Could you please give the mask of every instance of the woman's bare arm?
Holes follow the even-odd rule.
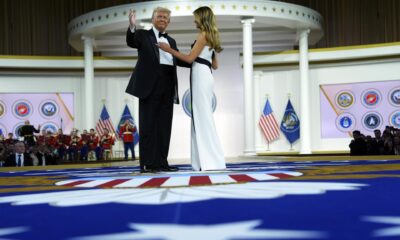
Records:
[[[182,53],[171,48],[168,44],[160,42],[157,45],[159,48],[169,53],[170,53],[177,58],[181,60],[190,64],[194,62],[194,61],[200,54],[203,49],[206,45],[207,41],[206,40],[205,33],[200,33],[197,37],[196,42],[191,51],[188,55]]]

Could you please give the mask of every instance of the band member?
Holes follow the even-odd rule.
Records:
[[[80,153],[80,159],[84,161],[87,161],[88,159],[89,146],[88,144],[90,136],[89,135],[86,129],[84,131],[83,129],[80,139],[80,144],[81,148]]]
[[[64,160],[66,151],[67,149],[67,143],[66,145],[68,138],[67,140],[67,135],[63,134],[63,132],[61,128],[60,129],[59,128],[55,137],[55,144],[54,146],[56,150],[58,157],[59,160]]]
[[[40,135],[36,136],[36,141],[37,145],[42,145],[46,144],[45,140],[47,133],[45,129],[42,129]]]
[[[18,142],[14,145],[15,153],[9,155],[4,164],[5,167],[18,167],[29,166],[33,166],[33,161],[30,156],[26,151],[25,144],[22,142]]]
[[[104,133],[101,137],[100,145],[101,149],[101,157],[105,157],[102,155],[109,153],[113,154],[112,153],[112,147],[114,144],[115,140],[113,135],[108,132],[110,131],[106,128],[103,129]],[[108,159],[107,155],[105,158]]]
[[[30,124],[29,120],[26,120],[23,126],[20,127],[19,132],[19,136],[24,138],[24,142],[29,146],[34,146],[36,143],[34,135],[34,133],[39,133],[40,131],[41,126],[39,125],[37,130],[33,125]]]
[[[68,151],[69,159],[72,161],[76,161],[79,159],[78,156],[78,151],[80,150],[81,146],[81,140],[79,136],[78,135],[78,130],[76,129],[72,129],[70,139]]]
[[[100,140],[94,129],[92,128],[90,131],[88,140],[89,154],[91,150],[95,152],[96,160],[100,160],[101,158],[100,156],[101,150],[99,146],[99,142]]]
[[[127,160],[128,160],[128,153],[129,149],[131,151],[132,159],[135,160],[134,141],[134,134],[136,131],[136,127],[134,127],[128,119],[120,126],[119,133],[120,138],[122,138],[124,145],[124,159]]]

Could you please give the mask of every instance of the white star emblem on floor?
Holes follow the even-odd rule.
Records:
[[[254,229],[261,224],[261,220],[254,220],[252,221],[248,221],[210,225],[191,225],[169,224],[152,224],[132,223],[128,225],[135,232],[127,232],[111,234],[91,236],[75,238],[75,240],[137,240],[152,239],[175,240],[185,240],[189,239],[194,240],[199,240],[210,239],[217,240],[240,239],[301,239],[322,238],[327,236],[324,233],[316,231],[306,231],[266,229]]]
[[[366,221],[386,224],[397,225],[395,226],[389,227],[377,230],[373,232],[373,236],[376,237],[385,237],[396,236],[400,236],[400,217],[386,216],[369,216],[362,218]]]
[[[0,228],[0,237],[3,236],[15,234],[23,232],[28,231],[29,228],[27,227],[13,227],[11,228]],[[6,238],[0,238],[0,240],[10,240],[12,239]]]

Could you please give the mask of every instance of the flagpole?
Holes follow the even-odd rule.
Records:
[[[294,144],[290,143],[290,147],[289,151],[293,151],[294,149],[293,150],[293,145]],[[288,93],[288,100],[290,100],[291,94],[292,93]]]
[[[270,151],[270,143],[271,142],[267,141],[267,150],[265,151]],[[266,94],[265,96],[266,98],[265,102],[268,101],[269,95],[270,94]]]
[[[124,153],[124,146],[123,137],[119,138],[118,150],[120,154],[121,152],[121,157]],[[127,98],[125,98],[124,101],[126,106],[128,106],[129,99]],[[124,109],[121,115],[122,115],[123,118],[124,111]],[[119,124],[121,123],[118,123],[118,128],[119,130],[120,126]],[[124,108],[125,110],[125,107]]]

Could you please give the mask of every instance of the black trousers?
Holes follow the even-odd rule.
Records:
[[[140,165],[141,167],[145,166],[151,168],[160,168],[169,166],[167,160],[170,142],[173,113],[174,81],[174,68],[171,66],[161,65],[161,73],[157,83],[152,92],[149,96],[143,99],[139,99],[139,127],[140,141],[139,145],[140,157]]]

